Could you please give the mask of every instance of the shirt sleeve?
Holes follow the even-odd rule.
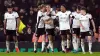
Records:
[[[73,15],[73,14],[72,12],[70,15],[71,19]]]
[[[4,19],[7,19],[7,14],[5,12],[4,17]]]
[[[60,12],[59,12],[55,15],[58,16],[60,15]]]
[[[90,13],[89,15],[89,19],[92,19],[92,15]]]
[[[79,20],[81,21],[81,17],[82,18],[80,14],[79,16]]]
[[[17,12],[15,14],[15,18],[18,18],[19,16]]]
[[[56,15],[55,11],[52,11],[52,16],[51,17],[52,19],[56,19]]]
[[[39,17],[43,15],[42,14],[39,10],[38,12],[37,15],[37,23],[39,21]]]

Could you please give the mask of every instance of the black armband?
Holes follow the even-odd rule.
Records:
[[[72,16],[73,19],[76,17]]]
[[[50,14],[52,13],[48,14],[49,17],[53,16]]]

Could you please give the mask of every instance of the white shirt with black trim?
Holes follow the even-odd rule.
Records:
[[[60,30],[69,30],[70,28],[70,17],[71,11],[67,11],[64,13],[60,11],[61,12],[59,12],[55,15],[59,17],[59,26]]]
[[[44,16],[45,16],[45,12],[38,11],[37,18],[37,23],[39,22],[39,24],[38,24],[38,28],[44,28],[44,22],[41,16]],[[39,21],[39,17],[41,17],[40,20],[41,21]]]
[[[51,17],[47,15],[47,11],[45,14],[46,14],[43,18],[44,21],[49,20],[55,21],[53,20],[57,17],[53,15],[55,15],[55,11],[51,11]],[[48,29],[53,29],[54,27],[54,23],[50,23],[52,24],[45,24],[45,28]]]
[[[16,20],[19,16],[18,13],[13,11],[11,14],[7,12],[4,14],[4,19],[7,20],[6,27],[7,30],[16,30],[16,24],[17,26],[16,21]]]
[[[80,15],[80,19],[79,19],[81,23],[84,28],[83,30],[81,26],[80,28],[80,31],[83,32],[91,31],[90,30],[90,20],[92,19],[92,15],[91,14],[88,14],[84,15]]]
[[[72,28],[80,28],[80,24],[79,20],[80,16],[80,13],[74,12],[72,12],[71,16],[70,14],[71,17],[74,16],[73,21]]]

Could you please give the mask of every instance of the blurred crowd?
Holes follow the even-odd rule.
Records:
[[[57,9],[58,11],[61,4],[66,4],[67,5],[67,9],[73,11],[74,9],[74,5],[75,7],[78,3],[79,4],[86,7],[89,14],[90,13],[91,13],[95,22],[96,26],[96,27],[100,26],[100,2],[99,4],[100,0],[0,0],[0,30],[2,30],[3,26],[4,13],[6,12],[6,7],[9,5],[13,5],[14,9],[14,11],[18,12],[20,17],[20,18],[25,25],[27,26],[25,30],[24,28],[24,30],[29,33],[28,34],[30,34],[35,31],[35,25],[37,21],[36,18],[37,20],[37,16],[38,6],[41,4],[50,4],[54,11],[55,10],[56,11]],[[26,34],[28,33],[24,33]]]

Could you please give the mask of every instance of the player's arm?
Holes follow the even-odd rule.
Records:
[[[16,12],[15,16],[17,24],[16,29],[17,30],[18,30],[20,22],[20,19],[18,13]]]
[[[52,24],[53,22],[53,20],[49,19],[44,21],[46,25],[47,24]]]
[[[7,20],[5,18],[4,20],[4,29],[6,29],[6,24]]]
[[[4,34],[6,34],[6,27],[7,21],[6,14],[4,14]]]
[[[81,20],[79,20],[80,26],[80,28],[81,26],[83,30],[84,28],[84,27],[81,22]]]
[[[89,18],[90,22],[91,22],[93,27],[93,31],[96,32],[96,29],[94,21],[92,15],[90,13]]]
[[[69,17],[70,19],[70,24],[72,28],[73,20],[75,18],[71,13]]]
[[[20,20],[19,16],[17,19],[17,28],[19,28]]]
[[[89,20],[91,21],[93,27],[93,31],[96,32],[96,29],[95,24],[93,19]]]

